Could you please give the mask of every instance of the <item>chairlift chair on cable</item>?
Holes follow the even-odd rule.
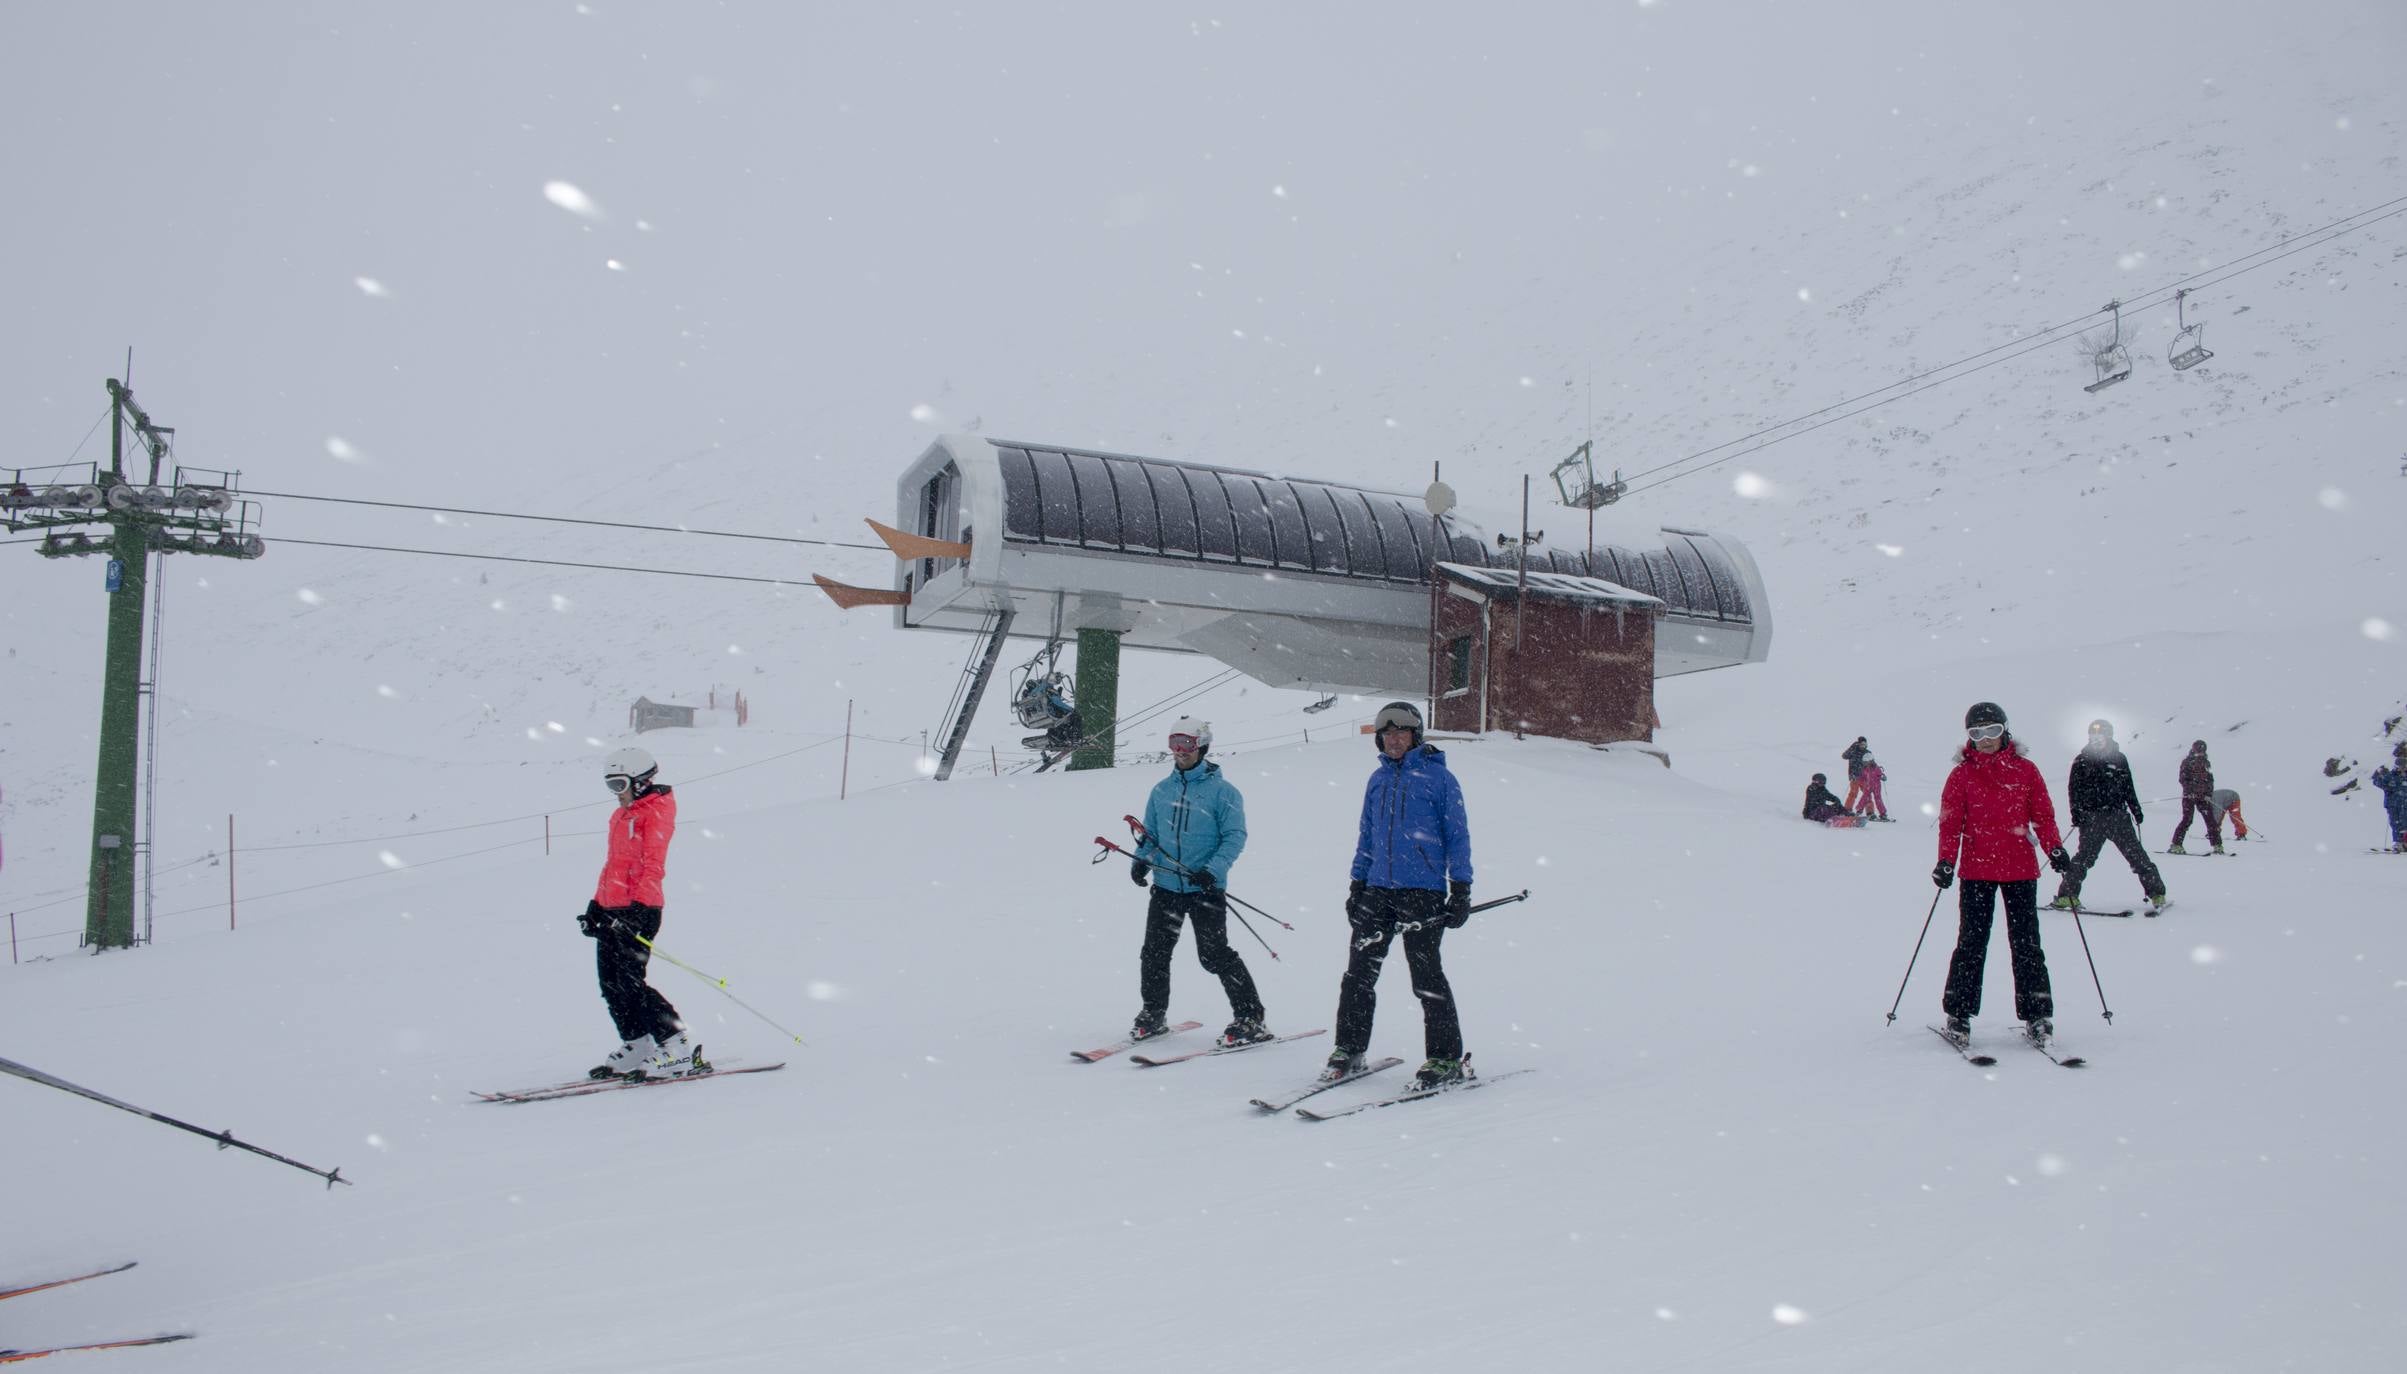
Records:
[[[2093,394],[2128,378],[2133,368],[2132,360],[2127,348],[2120,341],[2119,316],[2120,299],[2110,301],[2108,308],[2114,313],[2114,334],[2108,344],[2092,352],[2091,356],[2097,379],[2083,390]]]
[[[2175,371],[2185,371],[2215,356],[2203,345],[2202,326],[2188,326],[2183,316],[2183,304],[2188,292],[2186,288],[2177,291],[2176,296],[2178,333],[2169,350],[2169,363]]]
[[[1592,440],[1583,443],[1553,468],[1551,474],[1563,504],[1576,509],[1594,510],[1615,503],[1628,492],[1617,468],[1611,482],[1599,485],[1594,478],[1592,462]],[[1576,469],[1578,477],[1577,491],[1566,480],[1566,473]]]
[[[1022,742],[1032,748],[1062,747],[1075,742],[1081,729],[1069,677],[1057,668],[1063,642],[1053,638],[1038,653],[1015,670],[1012,703],[1013,714],[1023,727],[1041,732]]]

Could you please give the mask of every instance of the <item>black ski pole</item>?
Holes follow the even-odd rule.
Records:
[[[1258,914],[1292,933],[1296,929],[1293,925],[1257,906],[1228,892],[1224,889],[1220,889],[1229,902]],[[1153,862],[1185,877],[1192,878],[1197,874],[1192,870],[1166,857]],[[1132,816],[1124,816],[1139,842],[1143,841],[1145,833],[1142,823]]]
[[[339,1178],[339,1169],[321,1170],[233,1137],[230,1131],[214,1132],[110,1097],[1,1057],[0,1071],[96,1101],[215,1141],[221,1149],[232,1147],[251,1152],[325,1179],[329,1189],[337,1182],[350,1187],[353,1181]]]
[[[1906,987],[1933,918],[1939,899],[1944,893],[1944,889],[1935,892],[1930,910],[1926,914],[1926,919],[1909,962],[1905,977],[1901,981],[1899,990],[1884,1024],[1893,1024],[1896,1018],[1897,1008],[1902,1002],[1903,993]]]
[[[2085,957],[2093,976],[2093,986],[2097,989],[2104,1019],[2111,1025],[2112,1016],[2111,1010],[2107,1009],[2102,988],[2086,939],[2085,929],[2081,925],[2077,906],[2073,911],[2076,922],[2076,928],[2084,948]]]
[[[1530,895],[1529,890],[1525,889],[1518,893],[1473,905],[1465,915],[1473,915],[1505,905],[1526,900]],[[1393,928],[1392,935],[1408,934],[1444,920],[1440,918],[1402,923]],[[1379,942],[1380,936],[1366,936],[1354,942],[1354,949],[1366,949]]]
[[[1095,841],[1100,847],[1097,854],[1090,862],[1099,864],[1110,854],[1115,852],[1142,862],[1153,863],[1141,858],[1104,837],[1098,836]],[[1235,916],[1238,921],[1263,947],[1275,961],[1282,961],[1277,953],[1245,919],[1241,912],[1229,911],[1230,915]],[[1160,865],[1184,876],[1192,876],[1191,872],[1176,864],[1165,861]],[[1277,917],[1267,917],[1277,922]],[[1279,922],[1283,927],[1287,923]],[[1222,896],[1228,895],[1223,891]]]

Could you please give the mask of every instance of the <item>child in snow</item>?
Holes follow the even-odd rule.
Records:
[[[1857,779],[1861,789],[1861,803],[1854,809],[1857,814],[1883,822],[1889,821],[1882,792],[1882,785],[1885,780],[1885,770],[1868,753],[1861,761],[1861,770]]]

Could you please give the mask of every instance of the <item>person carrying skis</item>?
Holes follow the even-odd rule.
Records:
[[[1414,925],[1402,935],[1411,985],[1423,1009],[1426,1059],[1415,1077],[1421,1091],[1466,1077],[1459,1012],[1442,965],[1441,946],[1444,933],[1469,920],[1473,876],[1470,833],[1462,790],[1439,749],[1424,742],[1422,713],[1411,703],[1398,701],[1383,706],[1374,719],[1373,736],[1379,759],[1366,786],[1345,909],[1352,936],[1348,965],[1342,978],[1333,1050],[1321,1077],[1332,1082],[1360,1071],[1375,1017],[1377,981],[1399,926]]]
[[[2127,759],[2117,746],[2111,722],[2101,719],[2090,723],[2086,743],[2071,765],[2068,781],[2067,812],[2082,838],[2079,848],[2062,878],[2053,906],[2062,909],[2077,909],[2084,880],[2111,840],[2139,879],[2152,912],[2162,910],[2168,901],[2162,876],[2145,851],[2136,829],[2145,822]]]
[[[1869,753],[1866,737],[1859,735],[1852,744],[1842,751],[1842,759],[1847,763],[1850,786],[1844,805],[1848,813],[1856,813],[1862,798],[1862,777],[1864,761]]]
[[[1959,934],[1942,1000],[1946,1036],[1961,1046],[1969,1044],[1970,1022],[1981,1006],[1986,957],[1998,897],[2004,897],[2017,1013],[2033,1043],[2044,1045],[2052,1035],[2052,995],[2035,907],[2038,867],[2029,836],[2034,829],[2050,865],[2061,874],[2070,866],[2042,776],[2009,733],[2003,708],[1985,700],[1970,707],[1965,718],[1968,739],[1944,785],[1939,815],[1939,860],[1930,876],[1941,891],[1954,884],[1960,861],[1965,876],[1959,904]]]
[[[1174,768],[1150,792],[1130,873],[1139,887],[1152,886],[1140,959],[1141,1010],[1131,1027],[1131,1039],[1141,1040],[1163,1033],[1170,996],[1170,967],[1183,924],[1193,921],[1198,962],[1221,981],[1233,1018],[1217,1042],[1228,1047],[1273,1039],[1264,1024],[1265,1010],[1243,959],[1229,943],[1226,878],[1248,839],[1242,795],[1215,764],[1204,760],[1213,739],[1208,722],[1183,717],[1172,724],[1167,741]]]
[[[1862,758],[1859,779],[1862,790],[1862,799],[1855,812],[1868,818],[1884,822],[1892,821],[1886,812],[1882,789],[1886,771],[1868,754]]]
[[[2392,764],[2373,770],[2368,780],[2383,794],[2386,818],[2390,830],[2392,852],[2407,853],[2407,741],[2402,741],[2394,747]]]
[[[609,819],[606,857],[595,892],[580,920],[584,933],[597,943],[597,973],[602,996],[623,1044],[590,1073],[596,1080],[622,1076],[667,1077],[708,1070],[699,1047],[689,1040],[671,1003],[645,981],[650,945],[661,925],[666,854],[675,829],[676,808],[671,788],[656,782],[658,764],[646,750],[631,746],[613,751],[604,761],[605,785],[617,798],[617,807]]]
[[[1848,807],[1827,787],[1825,774],[1815,773],[1805,794],[1801,818],[1813,823],[1826,823],[1833,818],[1849,814]]]
[[[2214,854],[2225,854],[2221,833],[2221,818],[2210,801],[2215,788],[2205,740],[2195,740],[2179,767],[2182,814],[2174,832],[2168,853],[2187,854],[2183,842],[2194,815],[2204,821]]]

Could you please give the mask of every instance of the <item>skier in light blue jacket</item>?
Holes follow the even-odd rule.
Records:
[[[1233,1016],[1219,1043],[1234,1046],[1274,1038],[1264,1024],[1265,1010],[1243,959],[1228,941],[1225,882],[1248,837],[1242,795],[1215,764],[1205,761],[1212,739],[1209,723],[1183,717],[1172,725],[1168,741],[1174,768],[1150,793],[1131,869],[1132,880],[1141,887],[1152,884],[1140,961],[1141,1010],[1132,1027],[1131,1038],[1143,1039],[1163,1033],[1170,996],[1170,966],[1183,924],[1192,919],[1199,963],[1221,981]]]

